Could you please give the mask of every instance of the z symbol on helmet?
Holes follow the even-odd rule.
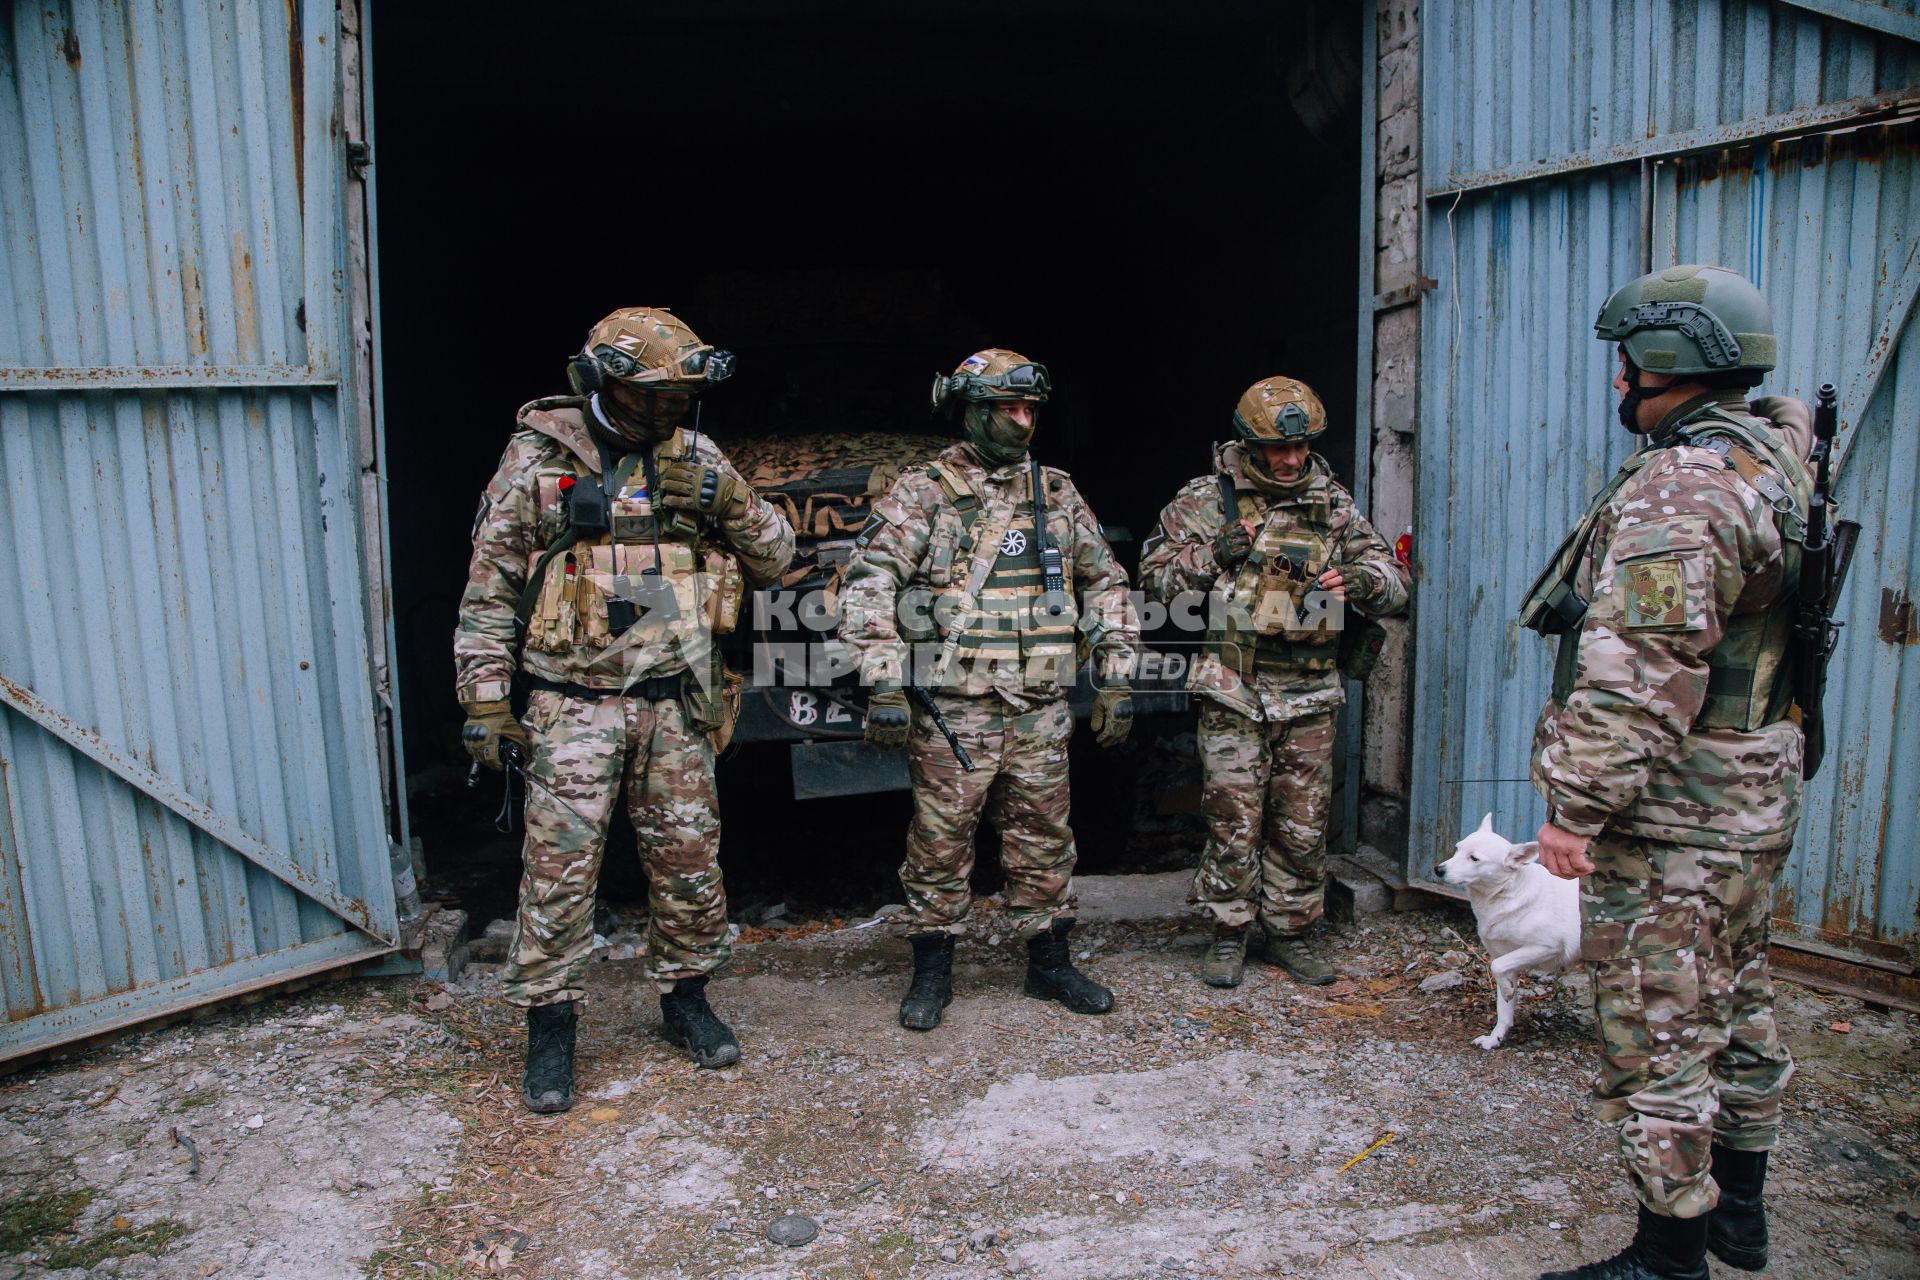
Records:
[[[1013,529],[1008,529],[1003,536],[1000,550],[1002,555],[1011,556],[1019,555],[1025,551],[1027,544],[1027,539],[1024,531]]]

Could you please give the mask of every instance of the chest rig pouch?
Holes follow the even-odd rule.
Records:
[[[1244,673],[1259,665],[1312,669],[1333,668],[1345,615],[1333,616],[1334,599],[1314,586],[1331,561],[1331,508],[1323,493],[1308,502],[1271,505],[1249,553],[1223,594],[1227,606],[1216,642],[1218,652]],[[1238,492],[1230,476],[1218,476],[1225,520],[1240,519]]]
[[[602,649],[641,625],[670,628],[704,622],[716,636],[733,631],[744,594],[744,577],[735,558],[718,547],[701,546],[698,521],[685,511],[655,512],[651,496],[658,491],[657,467],[650,449],[616,457],[600,443],[601,470],[595,476],[575,462],[573,470],[535,477],[542,532],[563,520],[564,526],[533,563],[515,615],[528,650],[562,654],[580,645]]]

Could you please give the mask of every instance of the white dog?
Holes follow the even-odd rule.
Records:
[[[1482,941],[1490,953],[1497,1000],[1496,1024],[1488,1035],[1474,1038],[1475,1045],[1488,1050],[1498,1047],[1513,1024],[1515,988],[1522,970],[1557,972],[1570,968],[1580,957],[1581,930],[1577,881],[1557,878],[1538,863],[1538,842],[1514,844],[1493,831],[1489,812],[1478,829],[1457,843],[1453,856],[1436,868],[1440,879],[1467,890]]]

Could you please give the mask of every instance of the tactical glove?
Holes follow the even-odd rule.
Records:
[[[1235,569],[1245,560],[1252,550],[1253,536],[1239,520],[1232,520],[1222,529],[1213,542],[1213,552],[1222,570],[1231,571]]]
[[[752,487],[736,475],[692,459],[675,459],[660,472],[660,504],[665,507],[692,510],[720,521],[734,521],[745,515],[753,495]]]
[[[879,750],[895,750],[904,747],[908,739],[910,726],[910,715],[908,698],[904,688],[876,688],[869,698],[864,735],[866,743]]]
[[[1129,736],[1134,713],[1128,684],[1118,684],[1097,689],[1091,716],[1090,726],[1098,744],[1105,749],[1117,746]]]
[[[516,742],[524,755],[529,751],[529,736],[513,715],[509,701],[503,700],[464,704],[469,718],[462,731],[462,740],[473,759],[490,769],[501,770],[500,749],[503,741]]]

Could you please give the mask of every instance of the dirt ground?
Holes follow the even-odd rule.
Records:
[[[1204,933],[1182,907],[1178,873],[1083,880],[1082,964],[1117,991],[1113,1014],[1086,1019],[1019,995],[1023,953],[989,903],[962,948],[947,1024],[922,1036],[896,1026],[907,951],[886,920],[750,928],[712,998],[744,1042],[739,1068],[699,1073],[657,1038],[657,999],[633,960],[596,962],[581,1036],[580,1103],[563,1117],[530,1118],[517,1103],[521,1015],[500,1001],[496,967],[477,964],[453,987],[414,981],[340,983],[136,1036],[0,1080],[0,1277],[466,1277],[720,1278],[1313,1276],[1357,1280],[1524,1277],[1613,1251],[1631,1231],[1631,1200],[1589,1102],[1591,1024],[1583,979],[1542,982],[1505,1047],[1487,1054],[1468,1042],[1490,1025],[1492,1001],[1468,914],[1456,907],[1362,917],[1324,939],[1349,978],[1314,990],[1256,963],[1239,990],[1209,989],[1196,979]],[[1777,1277],[1920,1276],[1920,1019],[1783,984],[1782,1018],[1800,1067],[1771,1187]],[[818,1239],[793,1249],[769,1241],[766,1224],[788,1212],[815,1220]]]

